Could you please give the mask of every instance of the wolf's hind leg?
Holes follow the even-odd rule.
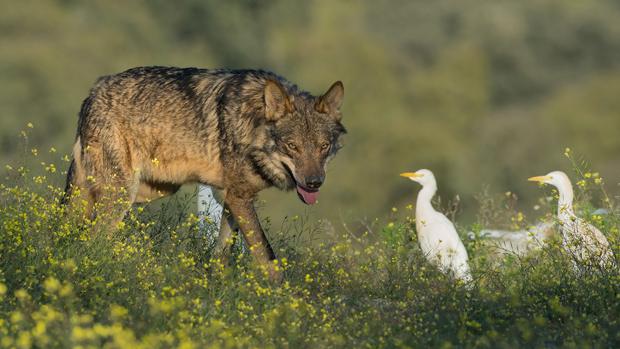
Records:
[[[95,221],[95,232],[106,230],[111,233],[116,230],[136,198],[140,182],[140,172],[133,169],[129,155],[122,142],[117,141],[114,135],[110,135],[107,143],[94,143],[84,151],[83,161],[84,165],[86,186],[94,204],[94,212],[92,216]]]
[[[85,167],[82,159],[83,155],[83,151],[81,143],[81,138],[78,136],[74,144],[72,154],[73,158],[68,169],[65,190],[60,203],[65,206],[66,213],[75,218],[80,217],[92,218],[95,199],[86,180]]]
[[[119,224],[121,223],[134,202],[139,188],[139,180],[137,174],[132,176],[120,178],[116,177],[113,181],[105,183],[97,188],[95,203],[96,231],[107,230],[108,233],[113,232],[119,228]]]

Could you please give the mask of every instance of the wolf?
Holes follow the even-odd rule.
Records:
[[[296,191],[302,202],[310,205],[316,203],[319,189],[325,180],[326,166],[342,146],[341,138],[347,131],[341,122],[344,91],[343,82],[335,81],[323,95],[314,96],[274,73],[262,70],[201,69],[152,66],[133,68],[120,73],[99,78],[81,106],[65,192],[66,201],[85,203],[89,218],[109,217],[104,225],[111,231],[123,218],[131,204],[148,202],[174,193],[185,183],[197,183],[209,185],[221,191],[228,218],[221,221],[218,249],[225,250],[228,246],[233,223],[239,227],[247,247],[257,262],[266,268],[272,281],[282,280],[282,276],[273,262],[276,257],[261,227],[254,205],[258,192],[269,187]]]

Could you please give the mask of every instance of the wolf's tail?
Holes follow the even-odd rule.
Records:
[[[61,201],[61,205],[66,205],[68,202],[71,195],[71,190],[74,174],[75,176],[75,161],[76,160],[72,159],[67,173],[66,183],[63,196],[62,195]]]
[[[80,137],[78,136],[74,145],[72,153],[73,158],[68,169],[65,188],[63,196],[61,200],[61,205],[67,205],[73,194],[73,190],[78,187],[80,183],[83,183],[83,174],[81,156],[82,150]]]

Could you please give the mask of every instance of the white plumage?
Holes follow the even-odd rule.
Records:
[[[433,174],[430,170],[423,169],[415,172],[402,173],[401,176],[408,178],[421,184],[422,188],[418,194],[416,208],[416,228],[419,242],[422,250],[430,262],[435,264],[444,272],[453,272],[455,277],[469,283],[472,279],[468,262],[468,254],[452,222],[444,215],[436,210],[432,207],[431,200],[436,192],[437,186],[435,178]]]
[[[579,262],[598,261],[601,266],[606,267],[612,265],[614,258],[609,243],[601,231],[584,220],[576,216],[573,210],[573,199],[574,195],[571,182],[567,175],[563,172],[559,171],[554,171],[542,176],[530,177],[528,180],[542,183],[551,184],[557,188],[559,194],[558,209],[557,217],[559,221],[563,247]]]
[[[526,255],[530,251],[538,249],[544,246],[546,242],[554,233],[554,222],[549,222],[543,221],[527,229],[519,230],[483,229],[478,233],[480,238],[491,241],[498,248],[496,252],[506,254]],[[467,236],[475,240],[476,236],[473,232],[469,232]]]

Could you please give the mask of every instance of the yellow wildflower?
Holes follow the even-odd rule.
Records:
[[[61,284],[56,278],[52,277],[48,277],[44,282],[44,287],[47,292],[52,293],[56,292],[61,286]]]

